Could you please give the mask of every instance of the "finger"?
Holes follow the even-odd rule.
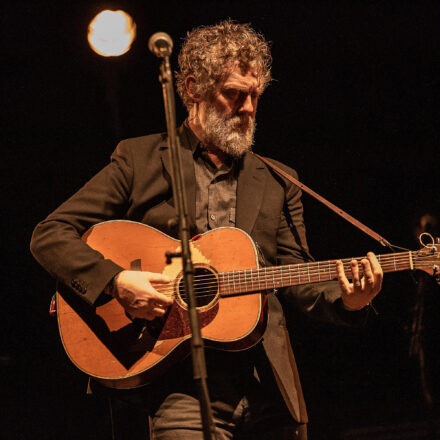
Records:
[[[144,319],[151,320],[152,320],[158,317],[162,317],[164,316],[166,312],[166,308],[159,307],[155,307],[155,308],[149,310],[145,312],[144,311],[145,315]]]
[[[151,312],[155,317],[163,317],[167,311],[166,308],[159,307],[155,307]]]
[[[171,282],[171,278],[169,276],[158,273],[145,272],[150,282],[159,283],[167,283]]]
[[[149,289],[150,299],[156,304],[160,306],[167,307],[174,303],[173,298],[170,292],[170,296],[159,292],[152,287],[150,291]]]
[[[348,295],[350,294],[350,284],[345,274],[344,267],[342,261],[338,260],[340,261],[336,261],[336,269],[338,277],[338,281],[343,294]]]
[[[162,317],[166,314],[166,309],[161,307],[155,307],[153,308],[146,306],[142,307],[131,307],[127,310],[130,315],[134,318],[144,319],[148,320],[152,320],[156,318],[157,317]]]
[[[372,271],[376,279],[378,279],[381,284],[383,277],[383,271],[381,266],[377,258],[373,252],[369,252],[367,255],[367,259],[368,259],[371,265]]]
[[[360,288],[361,286],[361,284],[359,272],[359,268],[357,260],[352,260],[350,263],[352,275],[352,279],[354,287],[356,288]]]
[[[375,277],[372,271],[370,262],[366,259],[362,259],[361,262],[363,269],[364,278],[366,286],[371,290],[372,290],[375,284]]]
[[[168,294],[162,290],[162,292],[156,290],[161,288],[155,284],[162,284],[171,282],[171,278],[169,276],[157,273],[146,272],[149,282],[153,290],[149,292],[152,296],[152,298],[158,305],[165,306],[170,306],[173,302],[172,294],[171,290]]]
[[[374,277],[374,285],[372,288],[373,297],[381,290],[383,278],[383,271],[375,255],[371,252],[370,251],[367,255],[368,260]]]

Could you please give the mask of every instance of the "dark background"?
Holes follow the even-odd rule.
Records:
[[[28,252],[32,228],[104,165],[119,139],[164,130],[164,113],[158,76],[158,60],[147,51],[146,43],[152,32],[167,31],[179,48],[186,31],[197,25],[210,24],[229,17],[241,22],[250,22],[273,43],[273,82],[262,97],[259,109],[256,151],[285,162],[299,171],[302,180],[397,245],[418,249],[413,230],[422,214],[440,215],[439,180],[440,6],[437,1],[390,2],[370,1],[325,2],[177,1],[64,2],[27,0],[12,2],[2,10],[3,135],[0,169],[2,251],[0,364],[4,422],[0,426],[2,438],[37,439],[110,439],[107,408],[85,393],[86,378],[69,363],[59,342],[55,320],[48,318],[48,306],[55,284]],[[364,329],[337,329],[299,319],[294,326],[294,343],[311,420],[311,440],[347,438],[406,438],[428,438],[429,419],[438,417],[439,381],[439,288],[429,281],[425,296],[424,343],[429,389],[435,402],[430,412],[422,392],[417,359],[409,356],[411,316],[417,294],[409,273],[388,274],[382,292],[375,302],[379,315]],[[316,260],[363,255],[369,250],[386,253],[378,244],[306,195],[304,199],[310,246]],[[104,8],[124,9],[134,17],[138,32],[131,51],[119,58],[104,59],[90,50],[86,38],[88,22]],[[179,123],[186,115],[177,101]]]

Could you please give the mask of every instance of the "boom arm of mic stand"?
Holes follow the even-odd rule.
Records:
[[[173,192],[176,203],[179,221],[179,232],[181,243],[185,291],[189,300],[189,306],[188,311],[192,335],[191,342],[193,365],[193,376],[198,388],[204,436],[204,440],[215,439],[215,428],[213,423],[211,406],[207,384],[207,376],[204,349],[196,303],[193,284],[194,272],[189,244],[190,237],[189,232],[186,197],[183,180],[180,150],[180,144],[176,129],[175,103],[172,76],[169,57],[165,55],[162,59],[159,79],[162,85],[167,127],[169,151],[172,167],[172,184]]]

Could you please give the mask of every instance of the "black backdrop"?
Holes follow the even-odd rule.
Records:
[[[440,210],[439,181],[440,7],[436,1],[390,2],[229,1],[103,2],[16,1],[2,8],[3,137],[0,165],[2,202],[1,229],[2,233],[1,380],[5,398],[1,434],[3,438],[82,439],[110,438],[106,408],[84,394],[86,378],[71,366],[60,346],[55,321],[48,318],[47,308],[55,284],[31,257],[28,248],[33,227],[105,164],[119,139],[163,130],[165,126],[157,61],[146,49],[147,38],[156,31],[168,31],[178,47],[188,29],[230,17],[241,22],[250,22],[273,43],[273,82],[263,96],[259,107],[256,151],[282,161],[297,169],[303,181],[398,245],[417,248],[413,232],[418,217],[429,212],[437,217]],[[364,330],[336,329],[298,319],[294,324],[294,342],[311,416],[311,439],[349,438],[354,429],[424,422],[428,417],[420,384],[417,362],[408,356],[410,319],[416,293],[408,273],[389,274],[375,306],[381,314]],[[304,199],[310,246],[316,259],[356,256],[371,250],[383,252],[379,245],[305,195]],[[86,40],[87,23],[103,8],[124,9],[132,15],[139,31],[130,53],[115,59],[104,59],[91,52]],[[425,338],[426,357],[434,400],[438,401],[438,326],[436,315],[440,305],[438,287],[431,287],[427,296]],[[178,120],[186,116],[178,101]]]

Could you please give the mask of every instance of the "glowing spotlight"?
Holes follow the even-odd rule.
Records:
[[[136,34],[136,25],[130,15],[121,10],[114,11],[108,10],[104,10],[97,15],[91,22],[88,29],[88,40],[91,47],[94,51],[100,55],[109,57],[112,56],[119,56],[127,52],[130,48]]]

